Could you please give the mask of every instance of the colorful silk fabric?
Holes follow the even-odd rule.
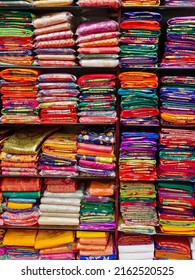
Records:
[[[177,67],[186,68],[193,67],[195,62],[195,57],[194,52],[195,48],[194,46],[195,24],[195,16],[187,16],[183,17],[178,17],[170,18],[167,23],[168,27],[167,26],[166,37],[165,48],[161,65],[163,67]]]
[[[5,236],[5,231],[4,229],[0,229],[0,260],[7,260],[7,255],[6,248],[3,244],[4,234]]]
[[[121,1],[119,0],[79,0],[75,3],[78,5],[83,7],[87,6],[85,7],[89,7],[106,6],[110,6],[117,9],[118,8],[121,6]]]
[[[22,69],[18,68],[14,69],[8,69],[1,70],[0,75],[3,79],[1,83],[1,89],[0,89],[2,96],[1,98],[2,102],[2,108],[1,112],[2,114],[1,121],[4,123],[17,124],[40,123],[39,114],[39,102],[37,98],[38,88],[37,84],[37,80],[39,72],[38,70],[28,69]]]
[[[50,73],[46,74],[41,74],[38,79],[39,81],[39,86],[38,99],[37,99],[40,103],[40,111],[41,123],[45,124],[50,123],[77,123],[77,106],[79,92],[78,87],[76,82],[77,78],[73,75],[65,73]]]
[[[163,125],[169,125],[174,126],[179,125],[187,127],[195,125],[195,102],[194,104],[195,98],[195,78],[190,76],[166,76],[161,78],[160,98],[161,104],[160,111],[161,121]]]
[[[120,97],[121,117],[121,123],[125,125],[158,125],[159,123],[158,116],[159,112],[158,107],[158,97],[157,95],[158,79],[157,75],[153,73],[143,72],[123,72],[119,74],[119,78],[121,86],[118,91]]]
[[[86,23],[82,23],[78,26],[76,32],[77,38],[78,54],[79,64],[84,67],[114,67],[118,66],[118,54],[120,50],[118,46],[119,37],[118,24],[116,21],[108,19],[106,20],[94,21],[90,21]]]
[[[164,5],[167,6],[187,6],[187,7],[191,6],[195,6],[195,0],[165,0],[165,1]]]
[[[126,7],[131,6],[159,6],[160,4],[160,0],[122,0],[122,6]]]
[[[33,0],[33,5],[37,7],[60,7],[69,6],[73,5],[73,0]]]
[[[120,42],[120,60],[119,64],[121,68],[142,67],[154,67],[158,66],[158,47],[159,37],[161,33],[160,28],[161,15],[158,13],[141,11],[139,12],[127,12],[123,13],[121,20],[120,27],[121,31]]]
[[[116,78],[115,74],[109,74],[103,73],[101,74],[86,74],[81,76],[78,80],[78,84],[81,94],[79,98],[78,110],[79,122],[84,123],[90,123],[95,124],[100,123],[104,124],[105,123],[115,123],[117,119],[116,106]]]
[[[158,175],[160,178],[167,179],[192,180],[194,180],[195,176],[195,131],[191,130],[179,129],[175,129],[161,128],[160,138],[159,155],[160,161],[158,167]]]

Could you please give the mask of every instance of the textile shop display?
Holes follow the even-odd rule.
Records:
[[[73,15],[69,12],[64,11],[62,12],[52,13],[43,15],[33,20],[34,31],[35,37],[35,42],[34,46],[35,48],[36,58],[35,63],[40,66],[59,67],[63,67],[76,66],[75,46],[76,42],[74,36],[73,27],[74,23],[74,19]]]
[[[127,234],[119,232],[118,244],[119,256],[119,260],[153,260],[154,256],[154,244],[153,239],[151,236],[142,234]]]
[[[121,181],[133,181],[137,180],[144,181],[148,180],[149,181],[157,179],[156,164],[157,140],[158,142],[159,137],[158,133],[152,132],[122,132],[121,139],[119,161],[119,176]]]
[[[167,6],[187,6],[187,7],[191,6],[195,6],[195,0],[165,0],[165,1],[164,5]]]
[[[184,17],[178,17],[170,18],[167,22],[166,40],[164,52],[161,64],[161,67],[177,67],[186,68],[193,67],[195,63],[194,46],[195,24],[195,16],[186,16]]]
[[[170,125],[172,126],[181,125],[186,127],[195,125],[195,102],[194,104],[195,96],[195,77],[189,76],[165,76],[161,78],[160,97],[161,104],[160,111],[161,121],[163,125]]]
[[[195,131],[191,130],[183,129],[175,129],[161,128],[159,144],[159,158],[160,158],[158,166],[158,174],[159,178],[168,179],[190,180],[194,180],[195,176]]]
[[[38,76],[39,84],[38,100],[40,103],[39,108],[41,109],[40,111],[41,123],[45,124],[50,123],[61,123],[65,124],[68,123],[77,123],[77,108],[78,98],[79,92],[77,83],[77,78],[73,75],[66,73],[49,73],[47,74],[42,74]]]
[[[193,184],[189,183],[162,182],[157,184],[158,196],[158,214],[160,227],[161,231],[166,233],[185,234],[195,234],[195,218],[194,214],[195,200]]]
[[[142,182],[124,182],[120,181],[120,210],[121,218],[119,224],[119,230],[121,231],[133,233],[143,233],[151,234],[155,233],[155,228],[158,224],[158,219],[156,211],[156,192],[154,183]]]
[[[94,230],[107,230],[114,229],[115,227],[114,199],[113,194],[114,196],[114,190],[115,186],[113,181],[107,182],[100,182],[96,180],[89,182],[85,189],[84,195],[81,203],[80,216],[80,227],[85,229]]]
[[[191,251],[192,260],[194,260],[195,258],[195,237],[190,237],[189,239]]]
[[[108,232],[96,232],[86,231],[80,232],[82,231],[78,231],[76,232],[77,242],[77,248],[78,252],[77,259],[80,260],[115,260],[116,258],[116,251],[114,247],[114,242],[112,234]]]
[[[5,231],[4,229],[0,229],[0,260],[5,260],[7,259],[7,255],[6,248],[3,244],[4,234],[5,236]]]
[[[33,0],[33,5],[36,7],[59,7],[70,6],[74,6],[74,1],[72,0]]]
[[[80,66],[85,67],[114,67],[118,66],[119,60],[118,60],[120,48],[118,47],[119,37],[118,23],[116,21],[109,19],[103,19],[105,20],[90,21],[90,20],[84,23],[79,24],[76,30],[77,40],[76,39],[78,49],[77,50],[79,54],[78,58]]]
[[[160,4],[160,0],[122,0],[122,6],[126,7],[131,6],[159,6]]]
[[[47,140],[43,143],[41,155],[40,155],[38,167],[40,175],[65,176],[76,176],[78,175],[76,155],[77,155],[77,133],[69,133],[65,131],[59,131],[47,138]]]
[[[0,26],[0,65],[15,66],[19,65],[24,66],[31,66],[34,62],[33,39],[34,29],[32,22],[35,16],[31,13],[27,11],[16,11],[0,10],[0,19],[1,17]],[[15,1],[16,4],[21,2],[19,1]]]
[[[121,5],[121,0],[77,0],[76,3],[78,5],[82,7],[89,7],[106,6],[111,6],[111,7],[116,9],[120,7]]]
[[[121,68],[142,67],[158,67],[158,50],[159,36],[161,35],[161,31],[160,22],[162,18],[161,14],[153,12],[141,11],[135,12],[126,12],[122,14],[120,26],[121,33],[120,38],[120,57],[119,64]]]
[[[116,141],[115,137],[115,133],[114,129],[110,128],[105,128],[101,127],[101,128],[92,129],[88,128],[82,130],[77,138],[77,154],[78,170],[81,176],[92,176],[111,177],[115,177],[115,141]]]
[[[37,98],[38,89],[37,82],[39,71],[31,69],[19,69],[21,68],[9,69],[9,68],[1,71],[0,74],[1,78],[2,78],[0,91],[2,95],[1,97],[2,103],[2,107],[1,114],[2,112],[1,122],[5,123],[16,124],[40,123],[39,114],[39,102]]]
[[[164,236],[156,235],[158,236],[154,236],[154,241],[155,249],[154,251],[155,259],[160,260],[190,260],[191,258],[191,252],[188,237],[180,236],[179,237],[175,236]]]
[[[87,74],[83,75],[78,78],[78,82],[79,89],[81,94],[79,98],[78,110],[79,122],[84,123],[95,124],[100,123],[104,124],[105,123],[114,123],[117,121],[116,104],[116,74],[109,74],[103,73],[101,74]]]
[[[143,72],[123,72],[119,74],[120,86],[118,93],[120,97],[121,118],[120,120],[122,124],[127,125],[159,125],[158,114],[159,116],[157,91],[158,83],[158,78],[156,74],[147,72]]]

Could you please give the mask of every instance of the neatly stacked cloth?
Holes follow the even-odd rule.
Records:
[[[165,6],[187,6],[187,7],[191,6],[195,6],[195,0],[165,0],[164,3]]]
[[[161,64],[162,67],[181,67],[183,68],[194,67],[195,63],[194,45],[195,27],[195,16],[186,16],[184,17],[178,17],[170,18],[167,23],[168,27],[167,26],[166,37],[165,48]]]
[[[34,248],[36,235],[37,235],[37,231],[36,230],[32,230],[12,229],[8,229],[6,232],[3,240],[3,244],[6,248],[7,256],[9,260],[38,260],[39,258],[39,250],[38,250]]]
[[[39,105],[40,111],[41,123],[77,123],[77,105],[79,92],[78,87],[76,82],[77,78],[73,75],[65,73],[48,73],[46,74],[42,74],[38,77],[39,83],[38,101],[40,102],[40,107]]]
[[[79,64],[84,67],[117,67],[119,62],[118,58],[118,54],[120,50],[118,46],[119,37],[118,24],[116,21],[109,19],[94,21],[89,21],[85,23],[81,23],[77,28],[76,32],[77,38],[78,54]]]
[[[74,5],[74,0],[33,0],[33,5],[36,7],[61,7]]]
[[[89,7],[106,6],[110,6],[116,9],[120,7],[121,5],[121,0],[77,0],[76,3],[78,5],[83,7],[87,6],[85,7]]]
[[[159,116],[157,91],[158,83],[158,78],[155,73],[143,72],[123,72],[119,74],[119,78],[121,86],[118,91],[121,98],[120,102],[121,114],[120,112],[121,119],[121,123],[128,125],[159,125],[158,114]]]
[[[42,152],[39,160],[39,164],[38,168],[41,175],[64,176],[76,176],[78,172],[77,171],[77,163],[76,159],[77,149],[77,133],[69,133],[65,131],[59,131],[52,135],[43,143],[42,148]]]
[[[37,178],[3,178],[1,182],[1,188],[3,193],[4,201],[2,206],[4,211],[1,216],[5,225],[9,225],[30,226],[37,224],[38,218],[38,202],[40,197],[41,185],[41,180]]]
[[[122,6],[126,7],[131,6],[159,6],[160,4],[160,0],[122,0]]]
[[[119,233],[118,242],[119,260],[153,260],[154,256],[154,244],[153,239],[150,235],[140,234],[125,234],[121,232]]]
[[[44,189],[45,189],[50,192],[57,193],[75,193],[78,188],[78,184],[76,180],[68,178],[45,178],[44,181]]]
[[[162,128],[160,134],[159,156],[160,158],[158,169],[158,175],[160,178],[167,179],[192,180],[194,180],[195,176],[195,130],[179,129],[174,129]]]
[[[12,6],[20,8],[25,6],[26,8],[26,6],[30,8],[31,7],[33,6],[33,0],[23,0],[17,1],[19,0],[15,1],[17,0],[4,0],[0,1],[0,7],[7,7],[9,8],[10,6],[14,7]]]
[[[29,66],[34,63],[33,40],[33,32],[34,28],[33,27],[32,22],[34,15],[27,11],[7,11],[2,10],[0,13],[0,20],[1,18],[0,25],[0,65],[16,65]],[[21,1],[15,1],[16,3]]]
[[[154,250],[155,259],[160,260],[190,260],[191,258],[191,251],[189,242],[188,237],[180,236],[179,237],[175,236],[165,236],[156,235],[154,238],[155,252]]]
[[[77,83],[80,89],[81,94],[79,100],[80,101],[78,107],[79,112],[78,114],[79,118],[79,122],[84,123],[112,123],[116,122],[117,118],[116,107],[116,75],[114,74],[100,73],[102,74],[87,74],[80,76]]]
[[[80,227],[83,228],[93,230],[107,230],[114,229],[115,227],[114,198],[113,200],[114,188],[115,187],[114,182],[107,182],[91,181],[88,185],[82,201],[80,213],[81,213],[80,220]]]
[[[145,180],[157,180],[156,164],[156,160],[157,142],[159,137],[158,133],[148,132],[122,132],[120,149],[119,162],[119,175],[121,181],[138,180],[142,181]]]
[[[161,78],[160,97],[161,104],[160,111],[161,121],[163,125],[169,125],[173,126],[177,125],[188,126],[195,125],[195,77],[189,76],[165,76]]]
[[[76,259],[76,253],[75,249],[76,245],[75,239],[75,235],[73,231],[53,230],[40,230],[37,235],[36,237],[35,244],[34,246],[36,250],[39,250],[39,259],[42,260],[72,260]]]
[[[37,98],[38,89],[37,82],[39,71],[31,69],[23,69],[17,68],[15,69],[5,69],[0,72],[0,75],[3,80],[1,82],[1,86],[0,91],[2,95],[1,99],[2,101],[2,107],[1,114],[2,112],[1,122],[6,123],[22,124],[35,123],[40,123],[39,114],[39,102]]]
[[[4,144],[1,153],[1,169],[3,175],[11,176],[15,175],[16,176],[34,176],[38,175],[37,166],[38,159],[41,146],[45,139],[55,132],[57,128],[37,127],[32,128],[30,127],[24,127],[26,128],[21,128],[17,130],[14,134],[7,139]]]
[[[194,213],[195,201],[193,185],[192,183],[161,182],[157,184],[158,196],[158,212],[160,228],[162,232],[176,234],[195,234],[195,218]]]
[[[158,224],[158,220],[156,210],[156,192],[154,183],[140,182],[120,182],[120,206],[121,218],[119,226],[119,230],[126,232],[139,233],[149,233],[150,234],[155,232],[155,228]]]
[[[195,260],[195,237],[190,237],[189,239],[191,251],[191,255],[193,260]]]
[[[7,258],[6,248],[3,244],[4,234],[5,236],[5,231],[4,229],[0,229],[0,260],[6,260]]]
[[[113,237],[111,233],[105,232],[100,232],[96,231],[96,232],[85,231],[81,232],[82,231],[77,231],[76,234],[77,240],[78,238],[77,244],[77,248],[78,252],[77,259],[80,260],[115,260],[116,258],[116,250],[114,247]]]
[[[161,33],[160,28],[161,30],[160,23],[162,16],[157,12],[138,11],[136,12],[127,12],[123,13],[121,20],[120,26],[121,30],[120,45],[121,54],[120,52],[120,60],[119,64],[121,68],[140,67],[158,67],[158,47],[159,37]]]
[[[101,128],[94,129],[83,129],[77,138],[77,150],[78,170],[80,171],[80,175],[87,176],[115,177],[115,132],[113,128]]]
[[[58,67],[76,66],[76,62],[75,49],[74,49],[76,42],[74,38],[73,25],[73,16],[70,12],[65,11],[43,15],[33,21],[33,24],[35,28],[34,32],[35,36],[35,44],[34,44],[36,56],[36,63],[41,66]]]

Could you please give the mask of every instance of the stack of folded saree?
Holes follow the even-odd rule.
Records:
[[[77,240],[78,238],[77,245],[78,254],[77,256],[77,260],[115,260],[116,258],[116,252],[114,247],[113,238],[112,234],[107,232],[94,232],[88,231],[84,232],[78,231],[76,233]]]
[[[195,201],[193,185],[192,183],[171,183],[163,182],[157,184],[158,196],[158,211],[159,223],[161,231],[166,233],[185,234],[195,234],[195,218],[194,213]]]
[[[154,183],[140,182],[120,182],[120,204],[121,220],[119,226],[120,230],[127,232],[151,233],[155,232],[155,228],[158,224],[158,220],[156,210],[156,192]]]
[[[158,99],[157,92],[158,82],[158,78],[156,74],[147,72],[123,72],[119,74],[119,78],[121,86],[118,91],[121,98],[120,106],[121,110],[121,123],[127,125],[158,125],[159,123],[158,116],[159,112],[158,107]]]
[[[45,139],[55,132],[57,128],[56,127],[50,128],[44,127],[38,128],[40,127],[34,127],[33,130],[31,127],[19,128],[15,133],[6,140],[2,149],[1,154],[1,167],[3,175],[12,176],[14,175],[19,176],[34,176],[38,175],[37,167],[37,163],[41,146]]]
[[[39,258],[39,251],[34,248],[36,235],[37,235],[37,231],[35,230],[30,230],[12,229],[8,229],[5,234],[3,241],[3,245],[6,247],[7,257],[8,255],[8,260],[38,260]]]
[[[75,235],[73,231],[53,230],[40,230],[37,235],[36,238],[34,248],[39,251],[39,260],[75,260],[76,258],[76,248]]]
[[[159,6],[160,4],[160,0],[122,0],[122,6],[126,7],[131,6]]]
[[[78,87],[76,82],[77,78],[73,75],[65,73],[50,73],[48,74],[41,74],[38,79],[39,81],[39,85],[38,100],[40,103],[39,109],[40,107],[40,111],[41,123],[77,123],[77,105],[79,92]]]
[[[126,234],[122,232],[119,233],[118,242],[119,260],[153,260],[154,256],[154,244],[153,239],[150,235],[140,234]]]
[[[180,236],[181,237],[173,236],[165,236],[155,235],[154,240],[155,249],[154,251],[155,259],[160,260],[190,260],[191,258],[191,252],[188,237]]]
[[[195,102],[194,104],[195,98],[195,77],[189,76],[166,76],[161,78],[160,98],[161,104],[160,111],[161,121],[163,125],[167,125],[176,126],[174,125],[190,126],[195,125]]]
[[[195,6],[195,0],[165,0],[164,3],[165,1],[164,5],[167,6],[187,6],[187,7],[191,6]]]
[[[190,180],[194,180],[195,176],[195,130],[179,129],[175,129],[161,128],[160,136],[159,155],[160,160],[158,167],[158,175],[160,178],[169,179]]]
[[[121,181],[138,180],[142,181],[145,180],[156,180],[157,176],[156,167],[156,160],[157,142],[159,137],[158,133],[148,132],[122,132],[120,149],[119,162],[119,175]]]
[[[191,251],[192,260],[195,260],[195,237],[190,237],[189,239]]]
[[[0,2],[0,7],[16,7],[20,8],[25,6],[29,7],[29,8],[33,6],[33,0],[21,0],[17,1],[15,0],[3,0],[1,1]]]
[[[60,12],[43,15],[37,18],[33,21],[35,38],[35,44],[34,44],[36,56],[36,64],[41,66],[58,67],[65,67],[74,66],[78,63],[76,63],[75,49],[74,49],[76,42],[74,38],[73,25],[73,15],[69,12],[64,11]]]
[[[84,123],[112,123],[116,122],[117,118],[116,107],[116,78],[115,74],[109,74],[103,73],[105,74],[86,74],[79,77],[78,82],[81,94],[79,100],[80,101],[78,107],[79,112],[78,114],[79,118],[79,122]]]
[[[38,123],[40,122],[39,115],[39,102],[37,98],[38,89],[37,82],[39,71],[31,69],[21,69],[15,68],[17,69],[5,69],[0,72],[0,75],[3,79],[1,83],[1,88],[0,90],[2,94],[1,101],[2,99],[2,107],[3,107],[1,111],[2,115],[1,120],[4,123],[14,123],[19,124]]]
[[[80,175],[87,176],[115,177],[115,146],[114,148],[115,140],[115,132],[113,128],[106,128],[100,127],[102,128],[86,129],[82,130],[77,138],[77,154],[78,170],[80,173]]]
[[[114,182],[105,182],[91,181],[86,189],[86,191],[82,200],[81,208],[80,213],[81,214],[80,219],[80,227],[83,228],[92,230],[96,229],[106,230],[114,229],[115,227],[114,201],[113,197],[114,191]]]
[[[106,6],[110,6],[116,9],[120,7],[121,5],[121,0],[77,0],[76,3],[78,5],[84,7],[86,6],[89,7]]]
[[[76,159],[77,149],[77,134],[73,133],[69,133],[65,131],[59,131],[52,135],[43,143],[42,148],[42,152],[39,160],[39,164],[38,168],[41,175],[62,176],[77,176],[77,163]]]
[[[74,0],[33,0],[33,5],[36,7],[62,7],[69,6],[73,5]]]
[[[4,229],[0,229],[0,260],[6,260],[7,258],[6,248],[3,244],[3,242],[4,236],[6,231]]]
[[[119,61],[118,60],[118,54],[120,50],[118,46],[119,37],[118,24],[116,21],[109,19],[104,19],[106,20],[91,21],[78,25],[76,32],[77,38],[78,54],[79,64],[84,67],[114,67],[118,66]]]
[[[3,213],[1,216],[5,225],[10,225],[29,226],[37,224],[38,218],[38,203],[40,196],[41,187],[41,183],[40,179],[36,178],[3,178],[1,182],[1,187],[3,194],[4,199],[3,208]]]
[[[0,65],[16,65],[29,66],[34,63],[33,40],[33,32],[34,28],[33,27],[32,22],[34,15],[27,11],[8,11],[0,10],[0,20],[1,18],[0,25]],[[14,2],[20,2],[19,0]]]
[[[186,16],[184,17],[178,17],[170,18],[167,23],[168,27],[167,26],[166,37],[165,48],[161,64],[162,67],[179,67],[183,68],[193,67],[195,63],[194,47],[195,25],[195,16]]]
[[[125,12],[122,16],[120,26],[121,30],[120,45],[120,49],[121,51],[119,64],[121,68],[140,67],[158,67],[158,47],[159,37],[161,33],[160,28],[161,30],[160,23],[162,16],[158,13],[143,11],[138,12]]]

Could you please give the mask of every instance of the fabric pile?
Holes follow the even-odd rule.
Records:
[[[29,7],[29,8],[33,6],[33,0],[18,0],[20,1],[14,0],[3,0],[1,1],[0,2],[0,7],[8,7],[8,8],[12,6],[20,8],[23,7]]]
[[[159,13],[141,11],[139,12],[127,12],[123,13],[121,20],[120,26],[121,30],[120,45],[120,59],[119,64],[121,68],[140,67],[158,67],[158,49],[159,37],[161,33],[160,21],[162,17]]]
[[[160,113],[161,121],[163,125],[169,125],[173,126],[177,125],[186,126],[184,127],[195,125],[195,107],[194,103],[195,97],[195,77],[189,76],[165,76],[161,78],[160,97],[161,105],[160,109]]]
[[[14,65],[29,66],[33,64],[34,62],[33,39],[33,32],[34,28],[33,27],[32,22],[34,15],[27,11],[7,11],[2,10],[0,13],[1,22],[0,23],[0,65]],[[21,1],[15,1],[15,3],[19,2]]]
[[[60,12],[43,15],[33,20],[35,38],[35,42],[34,47],[35,47],[36,59],[35,63],[40,66],[57,67],[64,67],[75,66],[77,65],[76,60],[75,49],[74,49],[76,42],[74,38],[73,25],[74,16],[69,12],[63,11],[65,12]]]
[[[141,181],[146,180],[150,180],[149,181],[157,179],[156,164],[156,160],[157,142],[159,138],[159,134],[154,132],[122,132],[120,148],[119,163],[119,176],[121,181],[129,181],[129,180],[133,181],[137,180]]]
[[[191,258],[191,251],[189,242],[188,237],[180,236],[179,237],[175,236],[163,236],[158,235],[154,236],[154,241],[155,249],[154,251],[155,259],[160,260],[190,260]]]
[[[0,229],[0,260],[5,260],[7,259],[7,255],[6,248],[3,244],[4,234],[5,236],[5,231],[4,229]]]
[[[31,69],[23,69],[17,68],[15,69],[5,69],[0,72],[0,75],[3,80],[1,82],[1,86],[0,91],[2,95],[1,97],[2,103],[2,107],[1,114],[2,112],[1,122],[5,123],[24,124],[40,123],[39,114],[39,102],[37,98],[38,89],[37,82],[39,71]]]
[[[114,188],[115,187],[114,182],[110,181],[111,182],[105,182],[91,181],[88,185],[84,194],[82,201],[80,213],[81,214],[80,219],[80,227],[83,228],[93,230],[110,230],[115,228],[114,199],[113,200]]]
[[[111,74],[104,73],[100,74],[85,74],[78,78],[78,84],[81,94],[79,98],[78,110],[79,110],[78,114],[80,123],[90,123],[94,124],[103,123],[101,124],[108,123],[115,123],[117,119],[116,106],[116,74]]]
[[[118,93],[120,97],[121,118],[120,120],[122,124],[127,125],[146,125],[150,126],[159,124],[158,115],[159,115],[157,90],[158,84],[158,78],[156,74],[147,72],[123,72],[119,74],[120,86]]]
[[[154,244],[153,239],[150,235],[140,234],[129,234],[121,233],[120,231],[119,235],[118,242],[119,260],[153,260],[154,256]]]
[[[8,260],[38,260],[39,258],[39,251],[34,248],[36,235],[37,235],[37,231],[36,230],[32,230],[12,229],[8,229],[6,232],[3,240],[3,244],[6,248],[7,256]]]
[[[161,231],[166,233],[181,234],[195,234],[195,218],[194,213],[195,201],[193,185],[192,183],[177,183],[173,182],[167,183],[168,182],[157,183],[158,197],[158,214],[160,227]]]
[[[155,227],[158,225],[158,221],[156,209],[156,192],[154,183],[142,182],[120,182],[120,205],[121,219],[119,225],[119,230],[126,232],[151,234],[155,233]]]
[[[121,5],[121,0],[77,0],[76,3],[78,5],[83,7],[87,6],[85,7],[89,7],[106,6],[111,6],[111,7],[116,9],[120,7]]]
[[[40,175],[46,176],[44,175],[60,176],[78,176],[77,167],[77,162],[76,158],[77,150],[77,134],[73,133],[69,133],[65,131],[59,131],[47,138],[47,140],[43,143],[42,147],[42,151],[40,156],[38,168]]]
[[[34,248],[39,251],[39,260],[75,260],[76,258],[76,254],[75,247],[76,249],[75,235],[73,231],[51,230],[39,230],[35,240]]]
[[[190,237],[189,239],[191,251],[192,260],[195,260],[195,237]]]
[[[126,7],[131,6],[159,6],[160,4],[160,0],[122,0],[122,6]]]
[[[74,5],[74,0],[33,0],[33,5],[36,7],[61,7]]]
[[[3,213],[1,216],[5,225],[9,225],[13,226],[17,225],[22,226],[31,226],[37,224],[38,220],[38,204],[40,196],[41,188],[41,180],[37,178],[3,178],[1,182],[1,187],[3,194],[4,201],[2,206],[3,208]]]
[[[118,58],[119,56],[118,54],[120,50],[118,46],[119,38],[118,23],[115,21],[110,19],[104,20],[94,21],[90,21],[83,23],[79,24],[76,31],[77,38],[76,43],[77,41],[78,50],[79,56],[78,54],[79,64],[83,67],[117,67],[119,62]]]
[[[77,138],[77,154],[78,170],[81,176],[88,176],[115,177],[115,136],[115,132],[113,128],[105,128],[101,127],[93,130],[88,128],[82,130]]]
[[[165,1],[164,5],[167,6],[187,6],[187,7],[191,6],[195,6],[195,0],[165,0]]]
[[[65,73],[49,73],[47,74],[42,74],[38,77],[39,83],[38,101],[40,102],[40,107],[39,105],[40,111],[41,123],[45,124],[52,123],[77,123],[77,107],[79,91],[76,81],[78,79],[73,75]]]
[[[166,40],[165,44],[165,48],[161,64],[162,67],[174,67],[189,68],[194,66],[195,62],[194,47],[195,25],[195,16],[188,16],[184,17],[178,17],[170,18],[167,23]]]
[[[190,180],[195,180],[195,131],[191,130],[183,129],[175,129],[161,128],[160,136],[159,153],[159,159],[160,157],[158,168],[158,175],[160,178],[167,179]]]
[[[78,252],[77,259],[80,260],[115,260],[116,258],[116,251],[114,247],[113,238],[112,234],[107,232],[94,232],[86,231],[80,232],[82,231],[77,231],[76,234],[77,240],[78,238],[77,244],[77,248]]]

